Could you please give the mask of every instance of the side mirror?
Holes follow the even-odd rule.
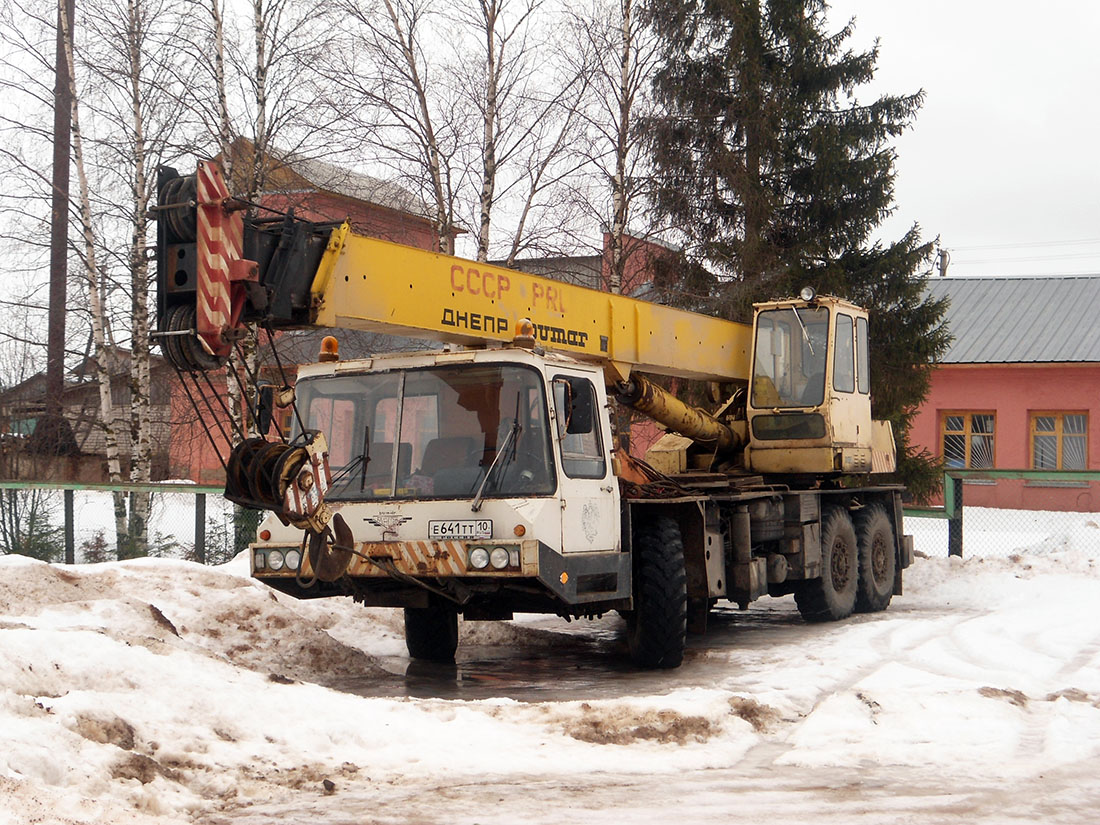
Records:
[[[257,396],[255,425],[259,435],[264,436],[269,432],[272,423],[275,403],[274,385],[265,384],[258,387]]]
[[[594,394],[590,383],[580,378],[559,377],[553,380],[554,395],[558,416],[557,426],[559,439],[568,434],[582,434],[592,432],[594,428]]]
[[[567,423],[566,432],[570,434],[580,434],[592,432],[594,425],[594,396],[590,386],[578,380],[573,389],[572,397],[571,414]]]
[[[554,401],[557,414],[556,428],[558,440],[562,439],[569,430],[572,414],[572,387],[569,381],[563,378],[555,378],[552,383]]]

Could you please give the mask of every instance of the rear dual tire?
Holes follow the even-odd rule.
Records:
[[[858,511],[854,521],[847,510],[835,507],[828,510],[822,520],[822,573],[820,578],[804,582],[795,592],[796,603],[803,618],[810,622],[837,621],[848,617],[854,612],[878,612],[886,609],[892,598],[897,561],[893,525],[882,504],[872,504]]]
[[[796,604],[804,620],[815,623],[841,620],[851,615],[855,609],[859,584],[859,555],[855,528],[847,510],[832,506],[823,516],[821,540],[822,568],[820,577],[803,582],[795,591]]]
[[[879,503],[864,508],[856,514],[855,524],[859,553],[859,583],[855,607],[856,612],[878,612],[886,609],[892,598],[897,566],[896,544],[893,526],[884,506]]]

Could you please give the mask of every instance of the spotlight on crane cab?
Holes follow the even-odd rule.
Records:
[[[321,362],[333,362],[339,360],[339,344],[337,339],[333,336],[325,336],[322,340],[318,360]]]
[[[800,292],[800,298],[807,303],[813,302],[817,298],[816,290],[810,286],[804,286]]]
[[[515,334],[513,342],[516,346],[527,348],[533,348],[535,344],[535,327],[532,321],[527,318],[522,318],[517,321],[515,329]]]

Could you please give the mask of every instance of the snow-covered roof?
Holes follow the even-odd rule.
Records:
[[[949,364],[986,363],[1041,363],[1100,362],[1100,276],[989,277],[929,278],[927,292],[936,298],[945,297],[951,301],[946,317],[954,341],[939,362]]]
[[[416,195],[403,187],[391,181],[354,171],[346,167],[323,161],[286,154],[284,160],[294,173],[319,189],[423,218],[430,218],[427,205]]]

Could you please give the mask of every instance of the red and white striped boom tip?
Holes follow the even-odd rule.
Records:
[[[220,167],[214,161],[199,161],[196,174],[197,208],[197,283],[196,332],[201,345],[212,355],[221,357],[229,354],[233,339],[228,333],[238,325],[245,298],[244,291],[235,282],[258,279],[257,263],[243,259],[244,228],[241,213],[231,207],[230,194]]]

